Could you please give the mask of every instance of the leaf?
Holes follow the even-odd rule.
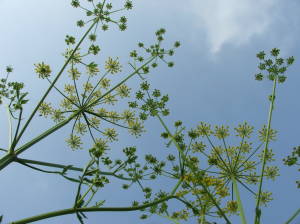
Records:
[[[105,203],[105,200],[100,201],[96,202],[95,207],[99,208],[101,206]]]
[[[83,212],[80,212],[81,216],[82,215],[86,220],[87,218]]]
[[[26,104],[29,100],[21,100],[20,103],[22,104]]]
[[[79,212],[76,212],[76,215],[80,223],[80,224],[84,224],[83,218],[81,216]]]
[[[24,99],[24,96],[25,98],[28,94],[28,92],[24,93],[23,93],[20,98],[20,100]]]

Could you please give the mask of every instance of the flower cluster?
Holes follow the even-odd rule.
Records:
[[[8,99],[8,106],[10,113],[14,119],[15,117],[13,112],[22,110],[24,103],[25,105],[28,101],[29,100],[25,98],[28,94],[28,92],[22,92],[22,91],[24,87],[24,83],[20,82],[9,82],[8,79],[10,75],[13,71],[13,69],[11,66],[7,66],[6,69],[6,77],[1,79],[0,80],[0,105],[3,103],[4,99]]]
[[[105,63],[105,68],[109,73],[114,74],[120,72],[121,72],[121,66],[118,60],[118,58],[114,59],[113,60],[110,56],[107,61]]]
[[[166,103],[167,103],[169,99],[168,95],[161,95],[160,91],[156,89],[151,92],[150,91],[150,84],[146,81],[145,81],[140,84],[140,90],[137,91],[135,95],[136,101],[129,102],[129,107],[131,108],[138,109],[142,112],[139,113],[139,117],[141,120],[145,120],[150,116],[154,117],[161,114],[161,115],[165,116],[169,115],[169,109],[166,108]]]
[[[294,147],[292,152],[290,156],[289,154],[286,158],[283,159],[285,165],[290,166],[296,166],[294,165],[300,166],[300,162],[299,164],[298,161],[300,157],[300,146],[296,147]],[[299,188],[300,190],[300,180],[296,180],[297,188]],[[300,169],[298,169],[299,170],[300,172]]]
[[[268,73],[267,78],[272,81],[276,80],[280,83],[286,82],[285,81],[287,77],[284,74],[289,66],[293,64],[294,60],[294,57],[292,56],[285,59],[279,57],[280,50],[276,48],[275,48],[270,51],[271,57],[273,57],[273,59],[270,58],[268,59],[265,57],[266,55],[264,51],[259,52],[256,56],[261,62],[258,66],[259,70],[264,71],[265,69]],[[255,75],[255,79],[259,81],[263,80],[264,76],[261,72]]]
[[[218,210],[213,211],[216,202],[221,206],[222,201],[226,202],[226,206],[222,209],[224,213],[233,214],[237,214],[238,209],[237,202],[234,198],[235,194],[231,194],[232,190],[229,189],[234,180],[256,197],[256,194],[249,185],[258,183],[260,176],[256,174],[258,165],[262,163],[262,159],[265,155],[267,165],[264,171],[264,176],[268,179],[274,180],[279,174],[279,168],[276,166],[268,166],[273,159],[274,154],[271,149],[266,150],[266,155],[258,152],[264,143],[266,132],[265,127],[258,131],[258,138],[262,143],[253,149],[252,143],[248,141],[253,132],[253,127],[246,122],[239,124],[235,129],[235,135],[241,139],[240,143],[234,146],[229,146],[226,141],[230,134],[229,127],[224,125],[216,126],[213,131],[210,124],[202,122],[194,129],[188,130],[186,136],[190,139],[188,143],[185,143],[185,139],[184,128],[181,121],[177,121],[174,125],[176,129],[174,134],[171,135],[165,132],[160,135],[165,139],[170,139],[168,146],[173,138],[184,154],[183,162],[183,166],[178,168],[180,176],[184,173],[184,184],[182,187],[186,189],[178,192],[178,196],[184,196],[191,192],[201,200],[196,199],[189,202],[200,210],[200,214],[222,216]],[[261,193],[260,204],[265,205],[272,200],[270,192],[265,191]],[[198,157],[192,155],[198,153],[204,155],[207,159],[208,168],[204,169],[200,167]],[[212,140],[213,135],[222,143],[219,145],[215,145]],[[272,129],[273,130],[269,133],[273,141],[276,136],[276,131]],[[231,201],[225,198],[231,195]],[[258,156],[259,160],[255,159],[254,155]],[[212,195],[208,196],[207,189]],[[177,217],[175,211],[173,218]],[[206,189],[202,188],[204,184]],[[212,201],[212,196],[215,201]]]
[[[202,122],[198,125],[199,136],[205,137],[211,147],[211,151],[208,155],[205,149],[206,145],[203,141],[193,143],[192,146],[194,152],[199,152],[205,155],[210,166],[215,167],[219,170],[218,172],[221,178],[225,181],[231,181],[232,177],[236,178],[241,183],[245,182],[250,184],[254,184],[258,182],[258,177],[255,172],[257,165],[262,163],[263,153],[257,154],[261,161],[257,162],[252,160],[253,155],[261,148],[262,144],[259,145],[256,149],[252,150],[252,144],[245,140],[250,137],[254,129],[246,123],[240,124],[235,128],[236,136],[241,138],[240,144],[236,146],[228,146],[225,141],[225,139],[229,134],[229,127],[217,126],[213,132],[210,128],[210,125]],[[279,171],[278,167],[268,166],[265,171],[265,176],[273,180],[278,176]],[[209,137],[213,134],[222,141],[222,145],[214,145]],[[261,142],[265,141],[266,130],[265,125],[259,132],[259,138]],[[265,155],[267,162],[273,161],[273,154],[270,148]],[[275,130],[271,129],[270,134],[270,138],[274,141],[276,132]],[[250,190],[245,184],[244,186]]]
[[[137,50],[132,50],[134,51],[130,52],[130,56],[133,60],[133,63],[130,63],[131,67],[136,70],[137,68],[137,64],[146,61],[148,65],[150,62],[152,66],[142,66],[138,72],[139,75],[149,74],[151,68],[156,68],[158,65],[158,60],[162,61],[168,65],[168,67],[172,67],[174,66],[174,62],[170,61],[166,61],[165,57],[168,56],[173,56],[175,52],[175,49],[179,47],[181,42],[177,41],[176,41],[171,49],[167,50],[161,47],[166,31],[164,28],[160,28],[162,29],[157,30],[155,34],[156,34],[157,43],[152,45],[149,46],[151,47],[146,47],[144,43],[140,42],[139,44],[138,42],[138,47],[144,50],[151,57],[145,58],[138,54]]]
[[[51,73],[51,70],[49,65],[47,65],[43,62],[40,63],[36,64],[35,65],[35,71],[38,75],[40,79],[41,78],[44,79],[49,77]]]
[[[109,2],[103,1],[98,3],[94,3],[93,1],[88,0],[87,2],[92,3],[87,5],[93,8],[87,10],[87,7],[82,7],[86,5],[81,4],[79,0],[72,0],[71,5],[75,8],[80,8],[84,10],[86,14],[87,17],[93,17],[93,19],[89,19],[88,21],[80,20],[79,19],[76,23],[78,27],[83,27],[92,21],[96,21],[96,20],[102,24],[103,25],[99,26],[103,31],[107,31],[109,28],[109,23],[117,24],[117,25],[121,32],[127,29],[127,18],[124,16],[122,16],[117,20],[110,17],[114,14],[119,11],[127,10],[131,10],[133,8],[133,4],[131,0],[126,0],[124,3],[123,8],[119,9],[114,9],[113,4]],[[92,35],[88,37],[93,41],[96,39],[96,35]],[[69,40],[70,44],[73,40]]]
[[[141,119],[130,108],[120,112],[110,108],[120,100],[131,96],[131,89],[123,81],[113,86],[108,74],[115,74],[121,72],[122,67],[118,58],[107,57],[103,71],[95,61],[88,61],[87,57],[99,54],[101,50],[99,46],[95,44],[97,27],[102,23],[102,30],[107,30],[109,23],[117,24],[122,31],[127,28],[127,17],[121,16],[119,20],[115,21],[111,16],[119,11],[132,9],[133,6],[132,1],[126,0],[122,9],[114,9],[112,4],[105,1],[97,4],[91,1],[89,6],[93,8],[89,10],[83,3],[78,0],[72,0],[71,5],[76,8],[80,8],[86,11],[86,15],[94,18],[86,22],[82,20],[77,22],[78,27],[82,27],[91,22],[94,22],[94,30],[87,35],[91,43],[86,52],[82,52],[79,45],[82,40],[78,42],[74,36],[66,35],[65,41],[68,47],[63,55],[69,68],[65,67],[72,82],[65,84],[64,90],[54,86],[63,98],[60,102],[58,107],[48,102],[43,102],[39,108],[40,116],[49,117],[55,122],[61,122],[69,116],[74,116],[74,120],[70,136],[66,141],[72,149],[78,149],[82,147],[82,136],[89,134],[93,140],[94,144],[98,143],[94,133],[100,133],[107,142],[117,141],[118,133],[115,127],[120,127],[127,129],[134,136],[140,136],[144,129]],[[50,78],[51,72],[50,66],[42,62],[35,65],[35,71],[41,79],[45,79],[51,84],[53,84]],[[79,83],[84,79],[86,80],[83,84]],[[114,127],[107,126],[112,124]],[[82,70],[81,66],[86,68]]]
[[[51,71],[50,66],[42,62],[35,65],[35,71],[41,79],[45,79],[55,88],[63,98],[57,103],[43,102],[39,108],[40,116],[49,117],[56,123],[62,122],[72,116],[73,123],[70,135],[66,140],[67,144],[73,149],[81,149],[83,145],[82,137],[87,134],[90,135],[95,145],[97,144],[96,133],[99,133],[104,142],[113,142],[118,140],[118,132],[116,128],[118,127],[127,129],[129,133],[137,137],[141,135],[144,130],[143,122],[149,115],[154,116],[160,113],[165,116],[169,114],[169,110],[164,106],[169,99],[167,95],[161,96],[160,90],[154,90],[150,98],[148,96],[149,90],[147,82],[141,83],[141,90],[136,95],[137,99],[143,101],[142,112],[138,114],[135,111],[137,102],[131,102],[129,108],[122,111],[118,111],[113,108],[120,100],[131,97],[131,89],[126,85],[126,81],[135,74],[144,79],[143,75],[150,72],[149,62],[152,68],[158,67],[158,60],[165,62],[170,68],[175,64],[172,62],[166,62],[165,55],[173,56],[174,49],[180,46],[180,42],[175,42],[174,47],[168,51],[161,47],[164,37],[165,29],[159,29],[156,33],[157,43],[147,48],[141,42],[137,45],[151,55],[148,59],[138,55],[136,49],[129,54],[134,61],[130,65],[134,72],[116,84],[112,84],[112,79],[108,76],[121,72],[122,67],[118,57],[114,58],[108,57],[102,69],[100,65],[89,58],[92,56],[97,55],[101,52],[101,48],[95,43],[98,24],[102,23],[102,29],[107,31],[108,23],[117,23],[120,29],[125,30],[127,19],[123,15],[117,22],[112,19],[111,15],[120,10],[112,10],[112,4],[105,2],[89,5],[94,8],[91,11],[78,0],[73,0],[71,5],[76,8],[81,8],[86,11],[87,15],[95,18],[87,22],[79,21],[76,23],[81,27],[90,22],[96,23],[92,25],[95,29],[86,35],[92,43],[88,46],[86,51],[78,46],[83,40],[77,41],[75,37],[70,35],[66,35],[65,42],[68,47],[63,55],[65,59],[66,65],[59,75],[67,70],[70,81],[64,85],[64,90],[53,84],[56,79],[56,77],[51,80]],[[90,152],[91,156],[102,155],[94,146]],[[124,9],[128,10],[132,8],[132,1],[125,1]],[[141,97],[141,95],[147,95],[147,97]]]

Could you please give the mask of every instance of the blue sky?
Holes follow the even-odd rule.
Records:
[[[264,187],[273,192],[274,199],[264,211],[263,223],[284,223],[300,205],[300,194],[294,183],[299,176],[296,168],[288,168],[282,165],[282,158],[289,154],[294,146],[300,145],[299,137],[300,129],[299,125],[300,103],[298,99],[300,78],[298,72],[300,21],[299,16],[300,2],[296,0],[260,0],[256,1],[246,0],[188,0],[184,1],[174,0],[141,0],[134,2],[134,8],[128,15],[128,30],[121,34],[116,28],[99,35],[98,41],[103,53],[98,59],[100,64],[108,56],[119,57],[126,70],[129,52],[136,47],[137,42],[153,43],[154,33],[160,27],[167,28],[166,45],[171,46],[176,39],[183,43],[174,56],[175,67],[170,69],[163,65],[152,73],[150,79],[152,86],[170,95],[169,107],[172,112],[165,122],[171,126],[175,120],[182,120],[188,129],[195,127],[201,120],[215,125],[220,124],[228,125],[232,128],[245,121],[254,126],[256,132],[266,122],[269,107],[267,97],[271,92],[272,82],[256,82],[253,75],[258,72],[256,53],[262,50],[268,51],[275,47],[280,48],[282,57],[294,56],[296,60],[293,66],[288,69],[286,82],[278,87],[272,127],[278,131],[278,140],[270,146],[276,153],[276,163],[280,168],[281,176],[274,182],[266,182]],[[60,69],[64,60],[61,54],[65,48],[64,38],[66,34],[81,36],[83,31],[75,27],[76,21],[84,17],[82,12],[71,7],[68,1],[54,0],[50,1],[30,0],[25,1],[9,0],[0,0],[0,76],[4,76],[5,65],[14,66],[13,78],[24,82],[29,93],[30,102],[25,112],[25,117],[48,85],[45,81],[37,79],[33,71],[33,64],[42,61],[50,64],[54,73]],[[0,214],[4,213],[4,223],[52,210],[67,208],[72,206],[76,187],[57,176],[41,174],[16,164],[12,164],[0,172],[1,187],[0,194]],[[21,155],[25,158],[83,166],[88,158],[85,150],[72,152],[64,142],[70,127],[65,127]],[[166,153],[163,140],[159,136],[163,130],[157,120],[147,120],[145,126],[148,131],[139,140],[126,134],[122,136],[113,153],[117,155],[123,146],[136,145],[141,155],[151,152],[158,156]],[[138,219],[139,213],[107,213],[89,214],[87,223],[141,223],[150,224],[171,223],[156,215],[145,221]],[[120,187],[121,183],[117,182],[98,194],[99,199],[106,198],[109,205],[128,205],[133,198],[143,200],[137,188],[125,193]],[[24,137],[25,142],[35,136],[47,127],[51,127],[51,122],[37,117]],[[0,131],[0,147],[7,147],[7,122],[6,113],[1,104]],[[68,216],[41,221],[36,223],[77,223],[74,214]],[[250,194],[242,191],[245,202],[246,215],[250,218],[253,214],[254,204],[250,199]],[[168,187],[169,182],[157,182],[156,186]],[[129,82],[132,88],[139,82],[135,79]],[[234,223],[239,223],[239,219],[233,217]],[[118,0],[117,5],[123,2]]]

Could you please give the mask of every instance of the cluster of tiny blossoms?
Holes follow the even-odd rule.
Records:
[[[5,99],[9,101],[7,103],[10,113],[14,119],[15,118],[14,113],[14,112],[23,110],[23,105],[27,103],[29,99],[25,99],[28,94],[27,92],[22,92],[22,91],[24,87],[24,83],[20,82],[10,81],[8,81],[10,75],[13,71],[13,69],[11,66],[7,66],[6,69],[6,74],[5,78],[1,78],[0,81],[0,106],[4,101]]]
[[[236,136],[240,138],[241,140],[239,144],[235,146],[231,146],[226,143],[226,139],[229,135],[229,127],[220,126],[216,126],[214,130],[212,130],[209,124],[201,122],[197,127],[196,131],[198,132],[199,136],[204,137],[207,141],[206,145],[203,141],[196,141],[192,146],[193,151],[202,153],[207,159],[208,165],[212,168],[214,173],[218,173],[219,178],[223,179],[226,183],[230,183],[234,177],[243,187],[256,196],[253,190],[247,184],[258,184],[258,176],[256,172],[258,165],[263,161],[263,153],[258,153],[266,138],[266,129],[264,125],[258,133],[258,137],[261,143],[257,147],[253,148],[252,143],[248,141],[253,131],[253,127],[248,125],[247,122],[240,124],[235,128]],[[279,174],[279,168],[276,166],[268,166],[265,170],[264,174],[265,178],[274,180]],[[266,155],[267,162],[274,161],[272,149],[268,149]],[[211,139],[212,134],[222,143],[219,145],[214,145]],[[271,197],[263,197],[261,201],[264,205],[271,200]],[[275,130],[271,129],[272,137],[270,140],[275,140],[276,134]],[[205,149],[207,144],[209,145],[211,149],[209,154]],[[255,153],[258,157],[258,161],[254,159]],[[270,195],[267,193],[263,193],[263,195]]]
[[[93,18],[85,22],[82,20],[77,21],[77,26],[82,27],[92,22],[96,23],[93,30],[87,35],[91,43],[86,52],[82,52],[79,47],[74,47],[79,43],[74,36],[66,35],[65,41],[68,47],[63,55],[68,65],[67,73],[71,81],[65,84],[63,89],[55,88],[63,97],[58,107],[49,102],[43,102],[39,108],[40,115],[51,118],[55,122],[61,122],[74,113],[78,114],[74,118],[70,136],[66,141],[72,149],[76,149],[81,148],[82,144],[81,136],[88,132],[96,145],[98,140],[94,136],[96,131],[103,136],[103,142],[108,142],[117,141],[118,134],[115,128],[108,125],[110,124],[128,129],[131,134],[138,136],[143,132],[143,126],[141,122],[132,110],[126,109],[121,112],[111,109],[119,100],[130,97],[131,89],[124,83],[118,85],[112,86],[110,76],[122,72],[122,67],[118,58],[108,57],[102,70],[95,61],[88,61],[91,56],[99,54],[101,50],[100,46],[95,43],[98,29],[100,24],[102,24],[101,29],[107,31],[109,23],[117,24],[121,31],[126,30],[127,17],[121,16],[118,21],[113,19],[112,15],[119,11],[132,9],[133,5],[131,1],[125,1],[123,8],[115,10],[112,4],[105,1],[96,4],[93,0],[82,3],[77,0],[72,0],[71,5],[76,8],[80,8],[84,10],[87,16]],[[50,65],[43,62],[35,64],[35,70],[39,78],[45,79],[52,85]],[[90,3],[91,9],[87,9],[85,4]],[[85,79],[84,83],[81,82]]]
[[[98,24],[102,23],[102,30],[107,30],[108,23],[118,24],[121,31],[126,25],[126,19],[123,15],[118,22],[112,19],[111,16],[116,11],[132,9],[132,1],[125,1],[124,9],[116,10],[112,10],[112,4],[103,2],[98,4],[92,4],[93,10],[88,10],[75,0],[71,3],[73,7],[81,8],[87,12],[87,16],[91,16],[95,18],[83,24],[85,25],[93,21],[97,23],[93,32],[88,36],[91,43],[85,53],[77,45],[76,38],[70,35],[66,35],[65,41],[68,47],[63,55],[68,65],[66,69],[71,82],[64,84],[64,89],[61,89],[54,85],[54,87],[62,97],[58,107],[49,102],[43,102],[39,108],[40,116],[49,117],[55,122],[59,123],[73,115],[73,123],[70,137],[66,140],[69,146],[73,149],[78,149],[83,147],[82,136],[89,133],[95,145],[97,143],[96,132],[103,136],[101,140],[106,143],[118,140],[118,133],[116,127],[126,128],[132,134],[137,137],[144,131],[143,126],[143,122],[146,118],[145,114],[137,116],[135,111],[135,107],[131,102],[128,108],[120,112],[114,109],[118,101],[130,97],[131,93],[131,89],[126,85],[126,81],[134,75],[138,75],[140,78],[145,79],[144,75],[150,73],[150,68],[148,65],[151,61],[151,67],[154,68],[158,66],[158,60],[165,62],[170,68],[175,64],[172,62],[166,62],[165,55],[173,56],[174,49],[180,46],[179,42],[174,43],[174,48],[166,50],[160,46],[164,39],[165,29],[159,29],[156,33],[157,43],[147,48],[140,42],[138,46],[144,49],[147,56],[139,55],[136,50],[130,52],[130,57],[134,60],[129,64],[133,70],[132,74],[124,78],[117,84],[113,84],[110,77],[122,72],[122,67],[118,58],[108,57],[102,69],[97,62],[88,59],[94,55],[98,55],[101,51],[101,47],[95,44],[96,38],[96,31]],[[55,79],[51,80],[51,76],[52,71],[49,65],[43,62],[35,64],[35,70],[39,78],[46,79],[52,86]],[[77,26],[82,27],[83,21],[78,21]],[[162,101],[168,101],[167,96],[163,96]],[[164,110],[164,114],[167,114],[167,110]],[[81,80],[85,80],[83,84]],[[160,93],[156,92],[156,96]]]
[[[287,77],[284,74],[289,66],[293,64],[294,60],[294,57],[292,56],[285,59],[278,57],[280,52],[280,50],[276,48],[275,48],[270,51],[270,52],[273,59],[269,58],[267,60],[266,55],[264,51],[259,52],[256,56],[261,62],[258,66],[259,70],[263,71],[259,73],[255,74],[255,79],[259,81],[263,80],[264,76],[262,73],[264,71],[268,71],[267,78],[272,81],[276,80],[280,83],[286,82],[285,81]]]
[[[286,158],[283,159],[285,165],[290,166],[300,166],[300,163],[298,161],[300,157],[300,146],[296,147],[294,147],[292,152],[290,156],[289,154]],[[300,180],[296,180],[297,188],[299,188],[300,190]],[[300,171],[300,169],[297,170]]]
[[[189,201],[193,207],[198,208],[198,214],[194,214],[194,210],[190,215],[183,217],[199,216],[199,218],[205,216],[216,216],[221,217],[220,211],[216,209],[211,197],[221,206],[224,202],[226,206],[222,208],[224,213],[233,214],[237,214],[238,210],[237,202],[232,193],[232,178],[234,178],[248,191],[256,197],[256,195],[250,185],[258,183],[259,177],[256,171],[258,166],[262,161],[262,155],[259,151],[266,137],[265,127],[258,131],[258,138],[262,141],[255,149],[249,141],[254,128],[246,122],[239,124],[235,129],[235,136],[241,139],[240,143],[235,146],[231,146],[226,143],[226,139],[230,136],[229,127],[223,125],[212,128],[209,124],[202,122],[194,129],[189,130],[185,136],[185,128],[180,120],[175,123],[176,130],[172,137],[166,131],[160,135],[165,139],[175,140],[185,155],[184,163],[182,173],[184,173],[183,178],[185,182],[182,186],[183,189],[176,194],[179,196],[188,196],[190,192],[196,198],[192,201]],[[268,179],[274,180],[279,174],[279,169],[275,166],[267,166],[263,175]],[[265,205],[272,200],[271,193],[265,190],[261,197],[261,204]],[[206,159],[208,167],[205,169],[200,167],[199,158],[199,153],[203,155]],[[266,156],[268,164],[273,160],[274,153],[269,149]],[[182,213],[185,209],[173,213],[172,218],[180,219]],[[213,136],[221,142],[218,146],[214,144],[212,138]],[[273,141],[276,136],[276,131],[272,129]],[[208,189],[210,196],[206,193]],[[206,190],[202,187],[206,185]],[[185,141],[186,137],[190,140]],[[169,147],[170,141],[167,145]]]

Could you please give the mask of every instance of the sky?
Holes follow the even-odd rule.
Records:
[[[273,182],[268,181],[263,187],[273,192],[274,200],[264,210],[262,223],[284,223],[300,206],[300,194],[294,182],[300,178],[296,168],[283,166],[282,159],[291,153],[293,147],[300,145],[299,138],[300,129],[299,125],[300,103],[298,99],[300,78],[297,72],[299,65],[299,18],[300,2],[296,0],[225,0],[189,0],[183,1],[173,0],[134,1],[134,9],[128,13],[128,29],[123,33],[114,28],[100,35],[97,40],[102,52],[97,60],[100,65],[107,56],[118,57],[124,66],[124,71],[128,71],[128,53],[135,48],[138,42],[152,43],[154,39],[154,32],[161,27],[167,29],[165,45],[170,47],[177,39],[182,44],[172,59],[175,63],[174,68],[169,68],[163,64],[157,68],[149,78],[152,86],[170,96],[169,106],[171,113],[165,120],[170,127],[177,120],[182,120],[187,129],[193,128],[202,121],[215,125],[224,124],[232,128],[245,121],[254,126],[256,131],[266,124],[269,107],[267,98],[271,93],[272,83],[268,81],[258,82],[254,80],[254,74],[258,72],[256,54],[263,50],[268,52],[275,47],[281,49],[282,57],[295,56],[295,63],[288,69],[286,82],[278,87],[272,125],[278,132],[278,139],[270,145],[276,153],[276,160],[275,164],[279,166],[281,175]],[[43,61],[51,66],[53,73],[58,72],[64,61],[61,55],[65,48],[64,38],[67,34],[79,37],[85,32],[75,26],[76,21],[85,17],[81,10],[72,8],[69,1],[11,0],[0,0],[0,77],[3,78],[6,65],[12,65],[14,69],[12,79],[24,82],[29,93],[30,102],[25,109],[24,116],[27,116],[49,84],[44,80],[37,79],[34,69],[34,64]],[[11,164],[0,172],[0,214],[4,214],[4,223],[50,211],[72,206],[76,187],[58,176],[40,173],[16,164]],[[22,154],[22,158],[32,159],[79,166],[84,166],[88,159],[86,150],[72,151],[64,142],[70,127],[58,131]],[[136,145],[141,156],[148,153],[160,156],[167,154],[164,143],[160,136],[163,129],[157,120],[151,119],[144,123],[147,131],[141,138],[136,139],[124,132],[118,143],[114,145],[113,155],[119,155],[123,146]],[[138,211],[128,213],[97,213],[89,214],[86,223],[137,223],[151,224],[172,223],[165,218],[154,216],[141,222]],[[142,195],[137,187],[128,192],[121,189],[121,183],[117,181],[98,193],[97,197],[106,199],[109,205],[127,206],[133,199],[142,200]],[[37,116],[24,136],[23,143],[31,139],[46,128],[51,126],[51,122]],[[7,116],[2,104],[0,107],[0,147],[7,148]],[[246,215],[250,221],[253,217],[254,205],[250,194],[241,189]],[[48,219],[35,223],[77,223],[76,215],[68,215],[63,217]],[[163,180],[153,185],[168,189],[170,182]],[[129,82],[133,89],[139,84],[139,79],[134,79]],[[239,223],[238,217],[232,217],[233,223]],[[118,0],[113,4],[120,5],[124,1]],[[300,216],[293,223],[300,223]],[[196,223],[191,219],[187,224]]]

